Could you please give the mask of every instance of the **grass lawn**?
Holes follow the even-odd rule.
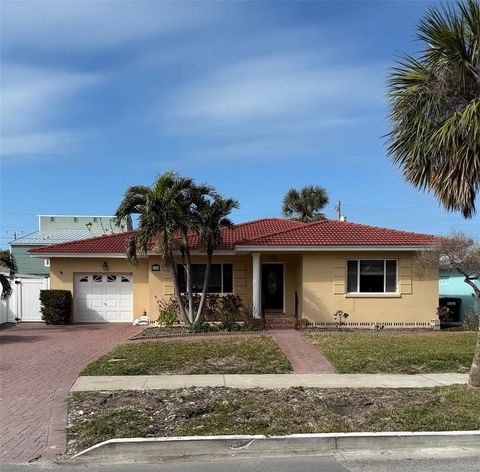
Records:
[[[81,375],[145,375],[168,374],[205,374],[228,373],[235,374],[252,373],[256,374],[273,373],[289,373],[292,369],[290,363],[280,350],[275,342],[268,336],[245,338],[234,338],[193,341],[148,342],[136,344],[126,344],[119,346],[109,353],[87,366]]]
[[[472,363],[477,333],[473,332],[374,332],[327,332],[305,332],[305,336],[318,348],[333,365],[339,373],[406,373],[443,372],[455,372],[464,373],[468,371]]]
[[[107,439],[125,437],[159,437],[181,435],[250,434],[277,435],[320,432],[480,430],[480,392],[475,392],[462,385],[420,389],[334,389],[330,390],[310,389],[248,390],[221,388],[197,388],[140,392],[85,392],[71,394],[69,403],[68,453],[74,453]]]

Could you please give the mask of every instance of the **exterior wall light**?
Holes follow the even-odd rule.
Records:
[[[109,267],[107,262],[104,262],[102,267],[103,267],[104,270],[108,270]]]
[[[153,271],[160,271],[160,265],[158,264],[152,264],[151,269]]]

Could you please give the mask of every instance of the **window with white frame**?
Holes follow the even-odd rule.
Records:
[[[46,267],[50,267],[50,260],[51,259],[47,258],[45,259],[44,260],[44,266]]]
[[[376,260],[348,260],[347,265],[347,293],[397,293],[397,284],[398,260]]]
[[[221,263],[223,264],[212,264],[210,274],[208,288],[208,293],[233,293],[233,264]],[[192,264],[192,288],[194,293],[201,293],[203,286],[206,264]],[[183,294],[187,291],[186,284],[186,275],[184,265],[178,265],[177,267],[180,290]]]

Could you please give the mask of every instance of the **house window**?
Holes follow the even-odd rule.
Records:
[[[93,278],[93,282],[102,282],[102,275],[93,275],[92,280]]]
[[[107,283],[110,282],[116,282],[117,277],[114,275],[107,275]]]
[[[88,282],[88,276],[85,276],[81,278],[80,281],[81,282]]]
[[[48,258],[47,257],[44,261],[45,268],[46,267],[50,267],[50,259]]]
[[[209,293],[233,293],[233,264],[212,264],[211,267],[208,289]],[[198,293],[202,291],[206,264],[192,264],[192,286],[193,292]],[[178,265],[177,267],[180,290],[183,293],[187,291],[186,284],[186,271],[183,265]]]
[[[397,293],[397,260],[349,260],[347,263],[347,293]]]

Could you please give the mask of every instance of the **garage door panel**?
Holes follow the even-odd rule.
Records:
[[[132,276],[128,274],[79,274],[76,276],[75,293],[76,312],[75,315],[77,321],[86,322],[128,322],[133,320],[133,313]]]
[[[131,299],[121,299],[120,302],[119,308],[121,308],[123,310],[131,310],[133,306],[132,301]]]
[[[132,288],[130,284],[127,286],[123,285],[119,287],[119,293],[126,296],[131,295],[132,291]]]

